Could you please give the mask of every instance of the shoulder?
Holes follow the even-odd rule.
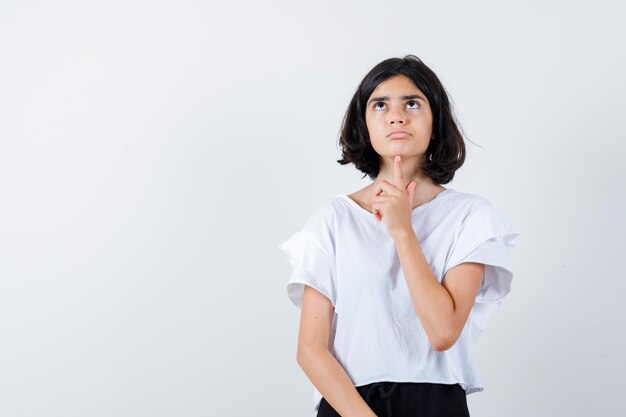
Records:
[[[347,209],[348,211],[347,202],[339,195],[327,199],[315,207],[306,221],[304,228],[310,232],[315,233],[322,233],[330,235],[334,235],[339,219],[345,216]]]
[[[314,238],[323,249],[325,253],[330,254],[334,253],[337,227],[338,221],[345,207],[342,202],[339,196],[328,199],[322,203],[316,206],[308,218],[302,230],[307,231],[310,237]]]
[[[462,229],[466,229],[477,235],[480,235],[488,231],[496,236],[514,236],[520,233],[497,208],[486,198],[482,196],[474,194],[456,191],[452,197],[451,203],[458,211],[455,213],[461,225]]]
[[[476,194],[451,189],[447,196],[448,206],[456,211],[455,214],[465,221],[468,221],[475,216],[485,212],[495,211],[495,208],[487,198]]]

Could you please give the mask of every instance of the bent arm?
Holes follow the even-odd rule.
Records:
[[[406,233],[395,239],[396,247],[411,297],[414,308],[435,350],[442,351],[450,348],[457,340],[466,322],[480,286],[484,270],[484,264],[471,262],[459,264],[448,271],[440,284],[427,261],[415,233]]]
[[[342,416],[351,417],[377,417],[359,394],[346,372],[329,350],[329,337],[333,314],[333,307],[329,299],[310,286],[305,286],[303,298],[298,342],[297,361],[307,376],[329,404]]]

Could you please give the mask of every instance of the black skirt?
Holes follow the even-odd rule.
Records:
[[[357,391],[378,417],[469,417],[465,391],[459,384],[417,383],[391,382],[382,381],[356,387]],[[323,397],[318,408],[317,417],[341,417]]]

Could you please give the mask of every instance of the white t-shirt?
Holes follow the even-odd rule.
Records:
[[[329,350],[346,371],[355,387],[379,381],[405,382],[459,383],[467,394],[484,390],[472,354],[472,345],[485,328],[489,317],[509,292],[513,275],[509,260],[509,251],[515,246],[518,233],[485,198],[447,188],[431,200],[413,209],[412,224],[426,259],[440,283],[449,269],[463,262],[477,262],[485,264],[483,280],[466,324],[455,344],[449,350],[437,351],[433,349],[414,308],[394,243],[384,224],[346,195],[339,194],[315,210],[302,229],[277,247],[286,252],[293,269],[286,286],[289,299],[300,309],[305,284],[317,289],[331,301],[335,309],[330,335]],[[322,396],[314,385],[314,407],[317,412]]]

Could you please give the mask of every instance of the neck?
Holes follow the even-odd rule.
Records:
[[[434,182],[431,178],[423,174],[419,166],[419,160],[416,158],[407,158],[402,160],[402,171],[407,185],[414,180],[418,183],[416,187],[429,187],[436,184]],[[394,173],[394,164],[393,159],[389,160],[385,158],[381,158],[381,166],[377,177],[374,182],[374,186],[385,180],[391,183],[395,182]]]
[[[429,177],[424,174],[418,166],[418,160],[414,158],[402,160],[402,169],[406,184],[405,187],[412,181],[416,181],[415,196],[414,204],[419,205],[431,199],[437,194],[446,188],[436,183]],[[382,158],[381,163],[381,168],[378,175],[370,187],[375,187],[384,180],[395,185],[393,166],[393,161],[390,162]]]

